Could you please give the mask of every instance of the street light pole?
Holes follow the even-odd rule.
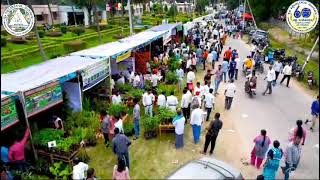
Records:
[[[130,0],[128,0],[128,5],[129,19],[130,33],[131,36],[133,33],[132,17],[131,11],[131,7]]]
[[[305,68],[305,67],[309,61],[309,59],[310,59],[315,48],[319,41],[319,36],[318,36],[309,54],[307,58],[302,67],[302,72]]]

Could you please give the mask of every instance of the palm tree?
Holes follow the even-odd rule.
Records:
[[[34,28],[33,26],[34,30],[36,36],[37,42],[40,52],[40,53],[44,62],[45,61],[47,60],[47,57],[43,49],[42,45],[38,31],[36,24],[36,19],[35,17]],[[31,4],[31,0],[27,0],[27,4],[34,14],[34,11]]]

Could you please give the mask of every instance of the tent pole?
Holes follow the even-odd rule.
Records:
[[[28,120],[28,117],[25,105],[25,100],[23,92],[20,91],[19,93],[21,98],[21,101],[22,105],[25,118],[25,120],[27,127],[28,128],[30,132],[29,131],[30,135],[30,140],[31,146],[34,156],[35,160],[38,160],[38,157],[33,144],[32,135],[30,127]]]

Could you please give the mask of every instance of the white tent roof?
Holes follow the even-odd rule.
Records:
[[[22,91],[26,91],[40,86],[45,84],[51,81],[56,80],[59,78],[75,72],[82,69],[101,61],[105,59],[101,57],[97,58],[84,57],[76,56],[66,56],[50,60],[40,64],[31,66],[27,68],[11,73],[7,74],[1,74],[1,91],[14,92]]]
[[[159,37],[168,32],[169,31],[152,32],[154,31],[144,31],[142,32],[122,39],[116,42],[109,43],[92,48],[72,53],[71,55],[90,56],[102,56],[109,57],[117,55],[132,49],[150,42],[151,41]]]

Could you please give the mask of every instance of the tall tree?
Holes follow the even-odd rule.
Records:
[[[209,6],[209,1],[207,0],[198,0],[196,6],[196,11],[200,13],[201,14],[205,12],[205,7],[208,6]]]
[[[95,19],[95,23],[96,25],[99,38],[99,43],[102,44],[102,36],[101,34],[99,21],[97,9],[97,5],[96,0],[93,0],[93,11]]]
[[[52,27],[54,24],[54,18],[51,8],[50,4],[50,0],[46,0],[46,1],[49,11],[51,19]]]
[[[75,5],[81,8],[86,8],[88,10],[89,18],[89,25],[93,24],[92,23],[92,16],[91,12],[93,8],[93,1],[95,0],[71,0]]]

